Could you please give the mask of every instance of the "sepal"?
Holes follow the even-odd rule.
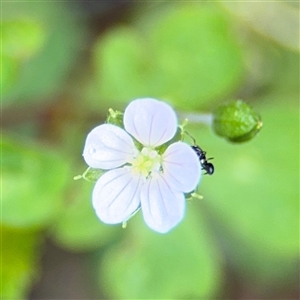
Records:
[[[106,171],[101,169],[97,169],[89,167],[82,175],[78,175],[74,177],[74,180],[85,179],[87,181],[92,182],[96,182]]]
[[[124,113],[120,111],[115,111],[111,108],[108,110],[109,114],[106,120],[106,123],[112,124],[124,129],[123,118]]]

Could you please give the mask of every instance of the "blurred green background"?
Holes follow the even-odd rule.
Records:
[[[1,194],[2,272],[1,299],[299,299],[299,268],[299,2],[182,2],[174,1],[152,2],[127,1],[73,2],[2,2],[2,68],[2,83]],[[201,124],[189,123],[187,129],[214,160],[215,175],[203,177],[198,192],[205,198],[192,200],[187,206],[187,214],[183,222],[167,235],[160,235],[147,228],[139,214],[130,221],[126,229],[102,224],[96,217],[91,204],[92,183],[82,180],[74,181],[73,177],[84,172],[86,166],[81,155],[86,135],[91,129],[105,120],[109,108],[121,110],[133,99],[147,96],[156,97],[173,105],[179,115],[208,113],[229,99],[244,99],[261,114],[264,126],[255,140],[235,146],[216,136],[211,129]]]

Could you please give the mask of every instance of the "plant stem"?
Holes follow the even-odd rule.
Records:
[[[208,113],[206,114],[188,113],[178,113],[180,119],[187,119],[189,123],[201,123],[206,125],[211,126],[213,121],[213,115]]]

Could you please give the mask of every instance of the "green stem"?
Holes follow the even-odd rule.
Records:
[[[213,115],[208,113],[206,114],[188,113],[178,113],[180,119],[187,119],[189,123],[201,123],[206,125],[211,126],[213,121]]]

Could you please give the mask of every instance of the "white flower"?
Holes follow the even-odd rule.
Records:
[[[185,212],[185,194],[194,190],[199,182],[201,174],[201,167],[197,155],[189,145],[180,141],[170,144],[162,154],[159,147],[172,139],[177,131],[177,116],[171,107],[163,102],[149,98],[133,100],[124,111],[124,129],[111,124],[104,124],[95,128],[88,134],[85,145],[83,155],[86,162],[90,167],[100,169],[109,170],[99,178],[95,185],[92,196],[94,208],[98,217],[105,223],[114,224],[126,222],[137,209],[141,208],[144,219],[148,226],[159,233],[166,233],[181,221]],[[140,150],[136,147],[133,138],[143,145]]]

